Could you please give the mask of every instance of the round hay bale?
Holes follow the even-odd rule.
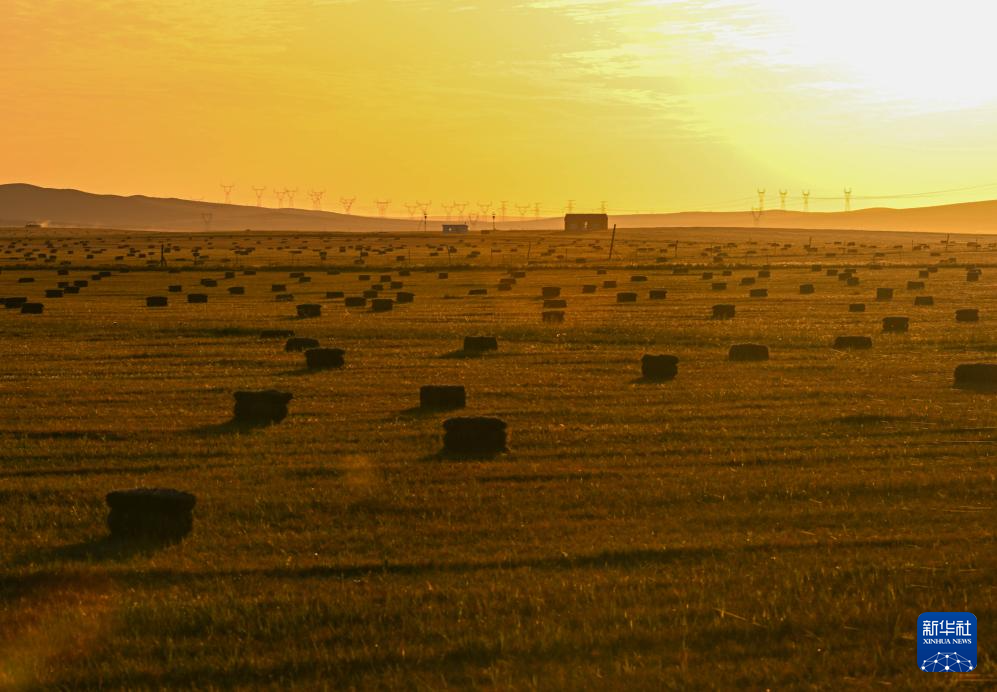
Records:
[[[551,323],[558,324],[564,322],[565,312],[562,310],[551,310],[542,312],[542,321],[545,323]]]
[[[507,424],[500,419],[492,417],[460,417],[446,420],[443,424],[444,432],[443,443],[445,453],[461,456],[488,456],[507,451]]]
[[[756,284],[756,277],[744,277],[739,281],[739,285],[744,286],[750,286]]]
[[[465,387],[461,385],[427,385],[420,388],[420,408],[426,410],[451,410],[466,407],[466,394]]]
[[[801,284],[799,288],[800,295],[810,295],[815,293],[815,288],[814,284]]]
[[[619,283],[615,280],[604,280],[602,285],[604,289],[617,288]]]
[[[727,282],[715,282],[711,284],[711,290],[716,291],[723,291],[727,290],[728,286]]]
[[[488,351],[498,351],[498,342],[496,337],[490,336],[466,336],[463,341],[463,352],[478,353]]]
[[[924,281],[916,281],[912,280],[907,282],[907,290],[924,290],[926,285]]]
[[[234,413],[234,422],[245,425],[268,425],[281,422],[288,414],[287,404],[293,398],[293,394],[274,390],[265,390],[261,391],[238,391],[234,393],[235,402]]]
[[[59,289],[45,289],[45,298],[59,298],[63,297],[63,290]]]
[[[305,350],[306,366],[309,370],[318,370],[344,367],[344,350],[335,348],[314,348]]]
[[[365,307],[367,303],[367,298],[360,296],[349,296],[344,299],[344,303],[345,307]]]
[[[552,309],[567,308],[567,301],[564,299],[545,299],[543,302],[543,308],[548,309]]]
[[[167,297],[163,296],[148,296],[146,299],[146,307],[165,307],[168,305],[168,301]]]
[[[343,291],[327,291],[325,295],[326,299],[341,299],[345,295]]]
[[[205,294],[199,294],[193,293],[187,295],[187,302],[193,304],[203,304],[208,302],[208,296]]]
[[[960,309],[956,311],[956,321],[966,323],[974,323],[979,321],[979,309]]]
[[[217,282],[215,279],[205,278],[200,279],[200,285],[206,287],[217,287]]]
[[[362,297],[369,299],[377,298],[379,294],[379,291],[375,289],[367,289],[362,292]]]
[[[547,299],[558,298],[561,294],[561,287],[545,286],[547,287],[542,287],[541,292],[542,298]]]
[[[634,275],[630,277],[630,282],[644,282],[648,281],[648,277],[645,275]]]
[[[168,288],[168,292],[173,293],[178,293],[182,292],[182,285],[169,285]]]
[[[232,286],[227,289],[230,295],[245,295],[245,287],[239,286]]]
[[[882,321],[882,330],[886,333],[906,333],[909,329],[909,318],[900,316],[891,316],[889,317],[884,317]]]
[[[281,293],[286,292],[287,288],[286,289],[286,284],[272,284],[271,289],[271,293]]]
[[[980,276],[980,272],[975,270],[967,272],[966,278],[967,282],[977,282]]]
[[[299,352],[319,348],[320,344],[317,339],[305,337],[290,337],[285,344],[285,352]]]
[[[832,347],[837,350],[856,349],[868,349],[872,348],[872,341],[871,337],[865,336],[837,336]]]
[[[297,317],[302,318],[317,318],[321,316],[322,305],[318,304],[300,304],[296,306]]]
[[[656,289],[650,289],[649,294],[649,300],[663,300],[667,299],[667,289],[660,288]]]
[[[597,285],[591,284],[586,284],[582,286],[582,294],[594,294],[597,290]]]
[[[401,304],[406,304],[413,303],[414,301],[415,294],[411,292],[401,291],[396,293],[395,302]]]
[[[766,270],[762,269],[764,270],[759,270],[757,274],[758,278],[770,278],[771,276],[771,272],[770,270]]]
[[[191,532],[193,525],[193,510],[197,498],[192,494],[172,489],[158,488],[136,488],[128,490],[112,491],[106,495],[106,502],[110,509],[107,524],[112,538],[119,540],[148,540],[173,542],[181,540]]]
[[[261,339],[271,339],[288,338],[294,336],[294,331],[285,329],[274,329],[270,330],[265,330],[261,331],[260,336]]]
[[[768,297],[768,290],[764,288],[757,288],[749,290],[749,297],[754,298],[763,298]]]
[[[893,299],[894,293],[894,289],[890,288],[881,288],[876,289],[876,301],[888,301]]]
[[[712,306],[712,319],[731,319],[735,317],[736,309],[734,305],[728,304],[720,304]]]
[[[378,313],[390,311],[394,308],[394,300],[387,298],[376,298],[371,303],[371,307],[372,311]]]
[[[934,305],[934,300],[933,296],[916,296],[914,300],[914,305],[923,307],[932,306]]]
[[[954,384],[955,388],[992,392],[997,390],[997,364],[985,363],[970,363],[957,366],[954,373]]]
[[[637,294],[633,292],[621,292],[617,293],[616,300],[617,304],[632,303],[637,303]]]
[[[678,358],[673,355],[665,355],[645,354],[641,360],[642,377],[647,380],[658,381],[662,381],[674,379],[677,375]]]
[[[44,309],[43,303],[32,303],[26,302],[20,305],[20,310],[21,314],[42,314]]]
[[[735,344],[730,347],[728,354],[729,361],[746,362],[750,362],[765,361],[769,360],[769,349],[766,345],[752,344]]]
[[[849,305],[849,312],[856,313],[860,313],[865,312],[867,306],[863,303],[854,303]]]

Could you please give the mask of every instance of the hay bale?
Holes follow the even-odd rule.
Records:
[[[930,270],[924,269],[926,270],[919,270],[919,272],[918,276],[923,279],[930,278],[930,274],[931,274]]]
[[[79,294],[81,288],[74,286],[67,286],[63,291],[65,295],[72,295]]]
[[[377,298],[380,292],[376,289],[367,289],[362,292],[362,297],[369,299]]]
[[[26,302],[20,305],[20,310],[21,314],[42,314],[44,309],[43,303],[32,303]]]
[[[617,280],[604,280],[602,286],[604,289],[617,288],[618,284]]]
[[[667,289],[660,288],[656,289],[650,289],[649,294],[649,300],[663,300],[667,299]]]
[[[756,284],[756,277],[744,277],[740,280],[739,285],[744,286],[750,286]]]
[[[914,305],[923,307],[928,306],[934,306],[934,300],[933,296],[916,296],[914,300]]]
[[[112,538],[119,540],[148,540],[172,542],[181,540],[191,532],[193,525],[193,510],[197,498],[192,494],[172,489],[158,488],[136,488],[128,490],[112,491],[106,495],[106,502],[110,509],[107,520],[107,524]]]
[[[985,363],[970,363],[957,366],[954,373],[954,384],[955,388],[983,391],[997,391],[997,364]]]
[[[967,282],[977,282],[981,274],[978,270],[972,270],[967,273],[966,278]]]
[[[521,278],[525,278],[527,275],[526,271],[520,270],[515,270],[510,273],[512,277],[517,279]]]
[[[447,272],[440,272],[437,274],[437,278],[442,280],[443,279],[448,279],[449,277],[449,273]]]
[[[344,303],[345,307],[365,307],[367,303],[367,298],[360,296],[350,296],[345,298]]]
[[[235,392],[234,422],[245,425],[268,425],[281,422],[288,414],[287,406],[293,395],[289,393],[272,390],[265,390],[261,391],[239,391]]]
[[[907,290],[925,290],[925,281],[916,281],[912,280],[907,282]]]
[[[367,274],[359,274],[358,276],[358,280],[362,282],[367,282],[371,280],[371,275]]]
[[[295,299],[293,294],[287,293],[279,294],[275,297],[275,302],[291,302]]]
[[[488,456],[507,451],[507,424],[500,419],[491,417],[461,417],[449,419],[443,422],[444,433],[443,444],[446,453],[462,456]]]
[[[863,313],[866,309],[866,305],[863,303],[854,303],[849,305],[849,312],[856,313]]]
[[[413,303],[414,301],[415,294],[411,292],[401,291],[396,293],[395,302],[401,304],[406,304]]]
[[[271,293],[283,293],[287,291],[286,284],[272,284],[271,289]]]
[[[645,275],[634,275],[630,277],[630,282],[646,282],[649,278]]]
[[[618,293],[617,292],[616,301],[618,304],[629,303],[633,303],[637,302],[637,294],[633,292],[622,292]]]
[[[371,303],[371,307],[372,311],[378,313],[390,311],[394,308],[394,300],[387,298],[376,298]]]
[[[728,284],[725,282],[715,282],[711,284],[711,290],[716,291],[723,291],[727,290]]]
[[[227,289],[230,295],[245,295],[245,287],[239,286],[232,286]]]
[[[849,277],[846,281],[846,285],[850,287],[858,286],[860,283],[859,277]]]
[[[909,329],[909,318],[900,316],[891,316],[889,317],[884,317],[882,321],[882,330],[886,333],[906,333]]]
[[[542,312],[542,321],[545,323],[551,323],[558,324],[564,322],[565,312],[562,310],[554,311],[556,310],[551,310]]]
[[[956,321],[964,323],[974,323],[979,321],[979,309],[960,309],[956,311]]]
[[[735,344],[730,347],[728,354],[729,361],[746,362],[767,361],[769,358],[769,350],[767,346],[756,344]]]
[[[646,354],[642,357],[641,364],[642,375],[645,380],[662,381],[674,379],[677,375],[678,358],[673,355],[662,355]]]
[[[768,290],[764,288],[757,288],[749,290],[749,297],[754,298],[763,298],[768,297]]]
[[[876,301],[888,301],[893,299],[894,293],[894,289],[890,288],[881,288],[876,289]]]
[[[460,385],[428,385],[420,387],[420,408],[426,410],[451,410],[466,407],[466,394],[465,387]]]
[[[597,285],[591,284],[586,284],[582,286],[582,294],[594,294],[597,290]]]
[[[300,304],[296,306],[297,317],[302,318],[317,318],[321,316],[322,305],[318,304]]]
[[[285,344],[285,352],[299,352],[319,348],[320,345],[317,339],[305,337],[290,337]]]
[[[712,280],[714,276],[714,272],[703,272],[701,275],[701,279],[707,281]]]
[[[261,339],[269,339],[288,338],[294,336],[294,331],[285,329],[275,329],[271,330],[265,330],[261,331],[260,336]]]
[[[310,283],[312,280],[310,276],[302,276],[298,277],[298,283]]]
[[[466,336],[463,341],[463,352],[478,353],[489,351],[498,351],[498,345],[497,338],[492,336]]]
[[[208,296],[205,294],[197,294],[193,293],[187,295],[187,302],[193,304],[203,304],[208,302]]]
[[[205,278],[200,279],[200,285],[207,287],[217,287],[217,282],[215,279]]]
[[[712,319],[731,319],[735,317],[735,306],[730,304],[717,304],[712,307]]]
[[[344,297],[345,293],[342,291],[327,291],[325,295],[326,299],[340,299]]]
[[[80,288],[84,288],[89,286],[89,281],[87,280],[74,280],[73,282],[73,286]]]
[[[561,294],[561,287],[545,286],[547,287],[542,287],[541,292],[542,298],[547,299],[558,298]]]
[[[543,309],[552,309],[567,308],[567,301],[564,299],[547,299],[543,301]]]
[[[488,292],[486,288],[478,288],[474,289],[470,289],[467,295],[487,295]]]
[[[168,301],[167,297],[163,296],[148,296],[146,299],[146,307],[165,307],[168,305]]]
[[[801,284],[799,288],[800,295],[810,295],[815,293],[815,288],[814,284]]]
[[[344,350],[335,348],[313,348],[305,350],[306,365],[309,370],[318,370],[336,368],[344,367]]]
[[[63,290],[59,289],[45,289],[45,298],[59,298],[63,297]]]
[[[832,347],[837,350],[856,349],[868,349],[872,348],[872,341],[871,337],[863,336],[837,336]]]
[[[770,270],[762,269],[764,270],[759,270],[757,274],[758,278],[770,278],[771,276],[771,272]]]
[[[32,277],[20,277],[17,282],[17,283],[21,284],[28,283],[32,283],[36,280]]]
[[[173,293],[178,293],[182,292],[182,285],[169,285],[168,288],[168,292]]]
[[[27,297],[9,297],[2,300],[5,309],[20,309],[24,304],[28,302]]]

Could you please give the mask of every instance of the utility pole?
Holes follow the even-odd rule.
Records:
[[[613,254],[615,242],[616,228],[616,224],[614,224],[613,227],[610,246],[609,253],[608,261],[612,261]]]

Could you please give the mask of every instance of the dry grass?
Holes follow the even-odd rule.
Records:
[[[948,676],[925,676],[914,667],[916,615],[927,610],[973,611],[979,618],[982,660],[975,679],[997,680],[988,650],[995,613],[993,537],[997,398],[952,389],[952,371],[959,362],[991,361],[997,344],[997,268],[967,284],[964,269],[942,267],[918,293],[904,290],[919,268],[951,257],[988,267],[997,253],[956,245],[912,253],[907,235],[820,234],[821,252],[805,254],[798,235],[778,233],[795,247],[772,252],[768,299],[750,299],[736,281],[758,269],[735,269],[726,292],[713,292],[698,267],[679,277],[655,257],[675,252],[652,233],[617,239],[620,261],[598,276],[594,267],[609,241],[551,237],[528,248],[534,258],[554,247],[509,293],[496,291],[505,270],[489,251],[492,242],[527,253],[527,239],[511,234],[458,240],[467,269],[436,279],[447,258],[414,257],[411,277],[397,277],[396,248],[436,245],[439,237],[349,240],[267,234],[252,258],[230,256],[231,245],[255,243],[255,236],[217,235],[213,260],[176,276],[149,270],[115,275],[61,299],[46,299],[41,317],[0,309],[0,551],[0,687],[122,688],[189,687],[391,687],[823,689],[953,684]],[[178,547],[136,551],[106,543],[104,493],[136,485],[176,487],[199,495],[194,534]],[[487,462],[439,459],[442,415],[416,412],[420,384],[465,384],[470,414],[497,415],[509,422],[511,452]],[[15,251],[1,256],[0,295],[40,296],[58,280],[87,278],[119,246],[145,247],[152,236],[72,233],[51,240],[72,269],[64,278]],[[234,390],[256,387],[292,391],[291,416],[281,425],[245,433],[227,429]],[[357,273],[392,273],[416,299],[384,315],[346,308],[325,291],[361,292]],[[301,356],[257,335],[281,327],[347,351],[345,369],[308,374]],[[309,285],[289,279],[280,244],[355,248],[328,261],[344,269],[333,277],[312,262]],[[680,357],[678,379],[661,385],[639,382],[641,354],[672,353]],[[706,245],[731,242],[737,232],[682,232],[679,261],[702,262]],[[558,285],[568,302],[565,325],[541,325],[540,287]],[[501,351],[474,358],[455,353],[466,334],[496,334]],[[767,363],[728,363],[727,347],[744,341],[769,345]],[[641,295],[637,305],[617,305],[612,288],[582,296],[581,285],[609,279]],[[856,288],[808,268],[811,262],[859,267]],[[871,352],[836,352],[828,346],[838,334],[872,335]],[[199,278],[216,277],[237,259],[261,270],[200,289]],[[911,316],[909,335],[880,335],[882,316]],[[173,283],[211,295],[208,305],[190,305],[164,288]],[[741,241],[729,263],[762,262],[761,248]],[[322,318],[296,320],[295,303],[322,302]],[[710,305],[737,303],[734,321],[710,321]],[[955,324],[954,311],[978,306],[980,324]],[[275,303],[270,285],[284,281],[296,302]],[[80,256],[81,239],[109,249],[89,262]],[[369,245],[368,268],[350,268],[358,244]],[[211,238],[181,236],[179,258]],[[897,288],[892,304],[873,300],[878,285]],[[170,307],[148,310],[144,297],[168,294]],[[914,294],[934,295],[934,307],[913,307]],[[665,301],[647,301],[648,289],[668,288]],[[638,259],[649,282],[630,284]],[[228,285],[245,285],[246,296],[228,296]],[[798,285],[813,282],[817,293],[801,297]],[[848,313],[852,302],[867,302],[865,314]],[[44,238],[26,244],[44,253]],[[474,243],[483,256],[465,259]]]

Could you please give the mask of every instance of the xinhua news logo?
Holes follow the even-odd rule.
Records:
[[[977,618],[970,612],[926,612],[919,616],[917,624],[917,645],[918,667],[925,672],[972,672],[977,666]]]

